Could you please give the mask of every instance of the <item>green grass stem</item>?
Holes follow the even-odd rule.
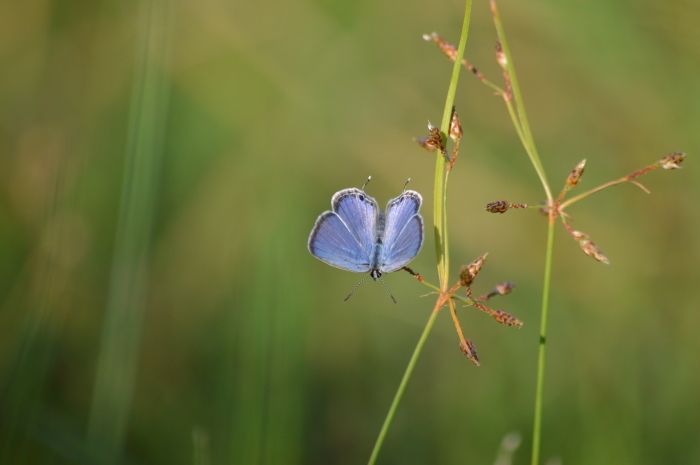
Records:
[[[553,198],[547,178],[536,148],[525,109],[523,98],[520,89],[513,61],[506,38],[505,33],[495,1],[491,0],[491,6],[495,25],[501,46],[504,54],[507,60],[507,69],[510,79],[518,117],[519,125],[525,140],[524,146],[546,192],[547,199],[551,201]]]
[[[543,402],[544,380],[546,353],[547,321],[548,316],[553,250],[555,218],[551,213],[548,222],[548,228],[541,308],[538,356],[538,365],[536,379],[536,387],[531,465],[538,465],[540,450]],[[503,53],[506,59],[506,71],[510,80],[517,113],[516,129],[544,189],[548,201],[551,205],[554,200],[547,178],[536,148],[528,120],[513,61],[495,0],[491,0],[491,7],[495,25]],[[511,116],[515,120],[511,105],[507,102]]]
[[[449,285],[449,247],[447,229],[446,202],[447,182],[446,159],[438,150],[436,157],[434,192],[434,223],[438,273],[441,290],[446,291]],[[464,20],[456,58],[454,62],[452,74],[449,85],[440,128],[444,143],[447,141],[458,81],[462,66],[461,64],[467,40],[471,14],[471,0],[466,0]]]
[[[157,201],[156,195],[161,168],[169,99],[169,79],[166,71],[170,53],[172,18],[168,0],[141,0],[139,7],[139,18],[132,95],[128,120],[128,130],[122,191],[106,309],[97,364],[97,371],[88,428],[88,447],[100,464],[119,463],[125,442],[138,365],[140,341],[147,295],[149,269],[149,252]]]
[[[447,163],[442,154],[437,151],[434,192],[434,223],[437,263],[440,287],[443,292],[448,289],[449,273],[448,240],[447,229],[446,203],[447,173],[446,169]],[[437,316],[439,308],[435,308],[431,314],[405,371],[401,382],[393,400],[377,439],[368,463],[370,465],[375,463],[387,432],[390,426],[419,356],[422,351],[424,344]],[[449,127],[461,68],[461,63],[466,45],[471,15],[471,0],[466,0],[465,12],[457,56],[453,67],[440,128],[445,142],[448,140]]]
[[[406,387],[421,352],[434,323],[439,312],[433,311],[431,314],[404,373],[403,377],[376,441],[367,465],[374,465],[386,435],[393,419]]]
[[[536,388],[533,431],[532,448],[532,456],[531,465],[539,464],[539,457],[541,441],[541,433],[543,402],[544,381],[546,350],[547,323],[550,291],[553,251],[555,219],[550,217],[548,223],[548,229],[543,287],[540,322],[537,377],[536,380]]]

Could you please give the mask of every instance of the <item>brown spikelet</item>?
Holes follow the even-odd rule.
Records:
[[[486,205],[485,210],[491,213],[505,213],[509,208],[509,203],[504,200],[492,202]]]
[[[496,41],[496,58],[498,63],[504,70],[507,69],[507,65],[508,63],[507,58],[503,50],[502,45],[500,41]]]
[[[663,169],[678,169],[682,168],[679,164],[685,159],[685,153],[680,152],[676,152],[670,154],[666,156],[659,162]]]
[[[468,265],[462,267],[460,274],[460,285],[465,287],[469,287],[476,277],[484,263],[488,253],[484,253]]]
[[[413,138],[414,141],[420,145],[425,149],[431,152],[435,151],[438,147],[432,144],[431,138],[427,137],[422,137],[420,138]]]
[[[475,348],[473,344],[470,340],[466,339],[460,342],[460,349],[466,357],[467,356],[476,366],[480,365],[477,353]]]
[[[449,137],[454,141],[459,141],[462,137],[463,133],[459,118],[457,113],[455,107],[453,107],[449,131]]]
[[[584,253],[597,260],[605,264],[609,264],[609,261],[592,241],[590,240],[588,235],[579,231],[573,231],[571,233],[575,240],[577,240],[580,246]]]
[[[430,145],[434,146],[440,150],[444,155],[445,149],[441,132],[438,127],[432,126],[429,122],[428,126],[429,130],[429,135],[428,139],[426,143]]]
[[[431,35],[423,34],[423,39],[427,41],[433,41],[437,44],[440,49],[453,63],[456,59],[458,51],[456,47],[442,39],[437,33],[433,32]]]
[[[510,314],[504,311],[500,310],[495,310],[492,314],[495,319],[500,323],[508,326],[517,327],[521,327],[524,323]]]
[[[511,282],[505,282],[499,284],[495,286],[494,290],[494,294],[503,295],[509,294],[515,288],[515,284]]]
[[[586,159],[584,159],[573,169],[567,178],[565,185],[565,189],[568,190],[576,186],[579,182],[584,171],[586,163]]]
[[[510,209],[521,209],[528,208],[528,204],[513,204],[503,200],[498,201],[492,202],[486,205],[485,210],[491,213],[504,213]]]
[[[515,288],[515,284],[510,282],[506,282],[496,285],[495,288],[491,292],[485,295],[473,299],[478,302],[482,302],[487,301],[493,297],[499,295],[505,295],[510,293]],[[490,313],[488,309],[484,310]]]

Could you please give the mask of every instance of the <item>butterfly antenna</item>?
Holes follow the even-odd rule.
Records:
[[[391,293],[388,287],[382,278],[380,276],[380,279],[382,282],[385,288],[389,294],[393,302],[396,304],[397,302]]]
[[[364,184],[361,190],[364,191],[365,187],[369,182],[371,179],[371,175],[370,175],[367,180]]]
[[[369,274],[363,278],[353,289],[350,293],[344,300],[345,301],[347,301],[353,294],[356,290],[366,279],[369,275]]]
[[[407,184],[410,182],[411,178],[408,178],[404,186],[403,191],[404,192],[405,192]]]

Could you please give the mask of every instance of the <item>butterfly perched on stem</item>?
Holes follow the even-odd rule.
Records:
[[[422,197],[418,192],[406,189],[397,197],[389,201],[385,210],[380,209],[376,200],[365,193],[363,189],[352,188],[344,189],[335,193],[331,200],[332,210],[324,212],[318,217],[309,237],[308,246],[310,253],[322,261],[337,268],[360,273],[367,272],[375,281],[381,278],[382,274],[400,270],[412,260],[420,251],[423,241],[423,219],[419,212],[422,202]],[[346,300],[352,295],[354,288]]]

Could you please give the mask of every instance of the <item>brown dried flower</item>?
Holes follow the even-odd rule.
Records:
[[[505,69],[507,68],[507,58],[503,50],[502,45],[500,41],[496,41],[496,57],[497,61],[502,68]]]
[[[460,349],[466,357],[467,356],[476,366],[480,365],[475,347],[471,341],[467,339],[460,342]]]
[[[679,164],[685,159],[685,153],[676,152],[670,154],[666,156],[659,162],[663,169],[678,169],[682,168]]]
[[[437,33],[433,32],[431,35],[423,34],[423,39],[427,41],[435,41],[438,46],[449,59],[454,62],[458,53],[457,48],[440,37]]]
[[[584,159],[575,167],[567,177],[565,185],[565,189],[568,190],[576,186],[579,182],[584,170],[586,163],[586,159]]]
[[[603,263],[608,264],[610,263],[608,259],[603,254],[600,250],[589,238],[586,234],[579,231],[573,231],[572,234],[574,238],[578,241],[580,246],[584,253],[597,260]]]
[[[413,138],[414,141],[420,145],[425,149],[432,152],[436,150],[437,148],[438,147],[432,144],[432,139],[428,137],[422,137],[420,138]]]
[[[514,287],[515,289],[515,284],[511,282],[506,282],[496,285],[493,292],[496,294],[500,295],[504,295],[508,294],[513,291]]]
[[[500,200],[502,201],[497,201],[489,203],[485,208],[486,211],[493,213],[505,213],[509,208],[509,203],[504,200]]]
[[[523,322],[510,314],[504,311],[500,310],[495,310],[492,314],[495,319],[500,323],[508,326],[519,327],[523,326]]]
[[[484,263],[488,253],[485,253],[476,259],[468,265],[462,267],[460,274],[460,285],[465,287],[469,287],[476,277]]]
[[[450,125],[449,132],[449,137],[454,141],[459,141],[462,137],[463,133],[459,118],[457,114],[456,109],[453,107]]]
[[[444,152],[444,147],[442,135],[440,130],[438,127],[432,126],[429,122],[428,126],[429,130],[429,137],[427,143],[436,147],[442,152]]]

